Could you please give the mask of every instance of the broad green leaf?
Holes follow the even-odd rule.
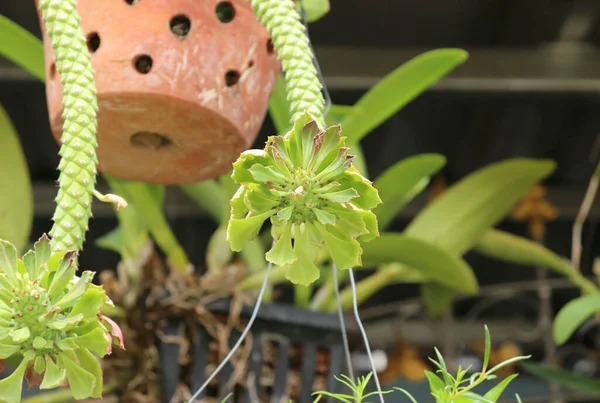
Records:
[[[192,184],[182,185],[180,186],[184,193],[197,204],[202,209],[208,212],[218,224],[226,223],[229,213],[229,203],[220,185],[214,180],[208,180],[206,181]]]
[[[356,112],[351,114],[343,121],[344,135],[348,137],[350,143],[359,141],[391,116],[395,114],[407,104],[467,59],[469,53],[460,49],[437,49],[419,55],[397,68],[385,77],[375,86],[366,93],[354,106]]]
[[[20,350],[20,344],[6,344],[0,343],[0,359],[8,359]]]
[[[64,331],[70,330],[83,320],[84,318],[83,314],[80,313],[71,317],[66,318],[53,321],[48,324],[48,327],[53,329],[60,330],[66,330]]]
[[[326,15],[330,10],[330,5],[329,0],[303,0],[297,2],[297,6],[300,13],[303,11],[307,22],[314,22],[320,19]]]
[[[418,214],[404,232],[408,235],[434,243],[453,254],[462,255],[474,246],[486,231],[498,223],[533,185],[550,175],[555,167],[555,163],[548,160],[517,158],[503,161],[489,165],[469,175],[448,189]]]
[[[106,299],[105,295],[102,289],[98,289],[90,287],[85,292],[82,297],[78,299],[72,310],[67,317],[72,317],[82,313],[84,318],[92,318],[100,313],[100,309]],[[58,305],[63,307],[59,301]],[[92,272],[83,272],[87,274]]]
[[[461,256],[475,245],[485,232],[498,223],[535,183],[539,182],[551,174],[555,167],[555,163],[549,160],[518,158],[503,161],[489,165],[469,175],[447,190],[417,215],[405,230],[406,234],[434,243],[451,253]],[[425,284],[423,290],[433,285]],[[436,304],[441,309],[439,300]]]
[[[290,112],[290,105],[287,96],[283,74],[280,74],[277,80],[271,95],[269,103],[269,114],[274,123],[276,130],[279,135],[282,135],[287,132],[291,125],[290,121],[291,119]]]
[[[379,224],[381,229],[385,229],[391,222],[401,209],[426,187],[429,182],[429,178],[441,169],[445,164],[446,160],[444,156],[437,154],[423,154],[410,157],[402,160],[386,170],[373,184],[378,191],[383,203],[376,207],[373,211],[378,217]]]
[[[14,244],[18,251],[22,251],[28,241],[33,221],[33,203],[32,186],[26,159],[17,134],[6,111],[0,105],[0,172],[5,173],[0,176],[0,224],[0,239],[8,240]],[[12,46],[13,37],[9,40],[0,40],[0,51],[7,42]],[[0,38],[2,35],[2,22],[4,17],[0,16]]]
[[[381,264],[399,262],[419,271],[432,280],[457,290],[463,291],[470,294],[476,293],[478,289],[477,281],[470,266],[459,256],[452,254],[432,243],[408,235],[396,233],[382,233],[380,237],[362,245],[363,251],[363,266],[368,267],[373,267]]]
[[[566,343],[571,336],[583,323],[587,319],[596,313],[600,312],[600,294],[595,293],[593,294],[585,295],[577,298],[569,302],[560,310],[555,319],[553,325],[553,336],[556,343],[560,345]]]
[[[490,400],[493,402],[497,402],[501,395],[509,384],[513,380],[518,376],[518,374],[514,374],[507,377],[500,382],[487,392],[483,397]]]
[[[0,381],[0,401],[8,403],[17,403],[21,401],[22,389],[24,375],[28,365],[30,361],[24,359],[15,370],[12,374],[5,378]]]
[[[117,253],[124,254],[125,250],[125,238],[123,234],[123,229],[121,224],[114,229],[108,233],[96,239],[95,244],[98,247],[105,249],[110,250]],[[128,205],[128,209],[132,206]]]
[[[63,352],[59,356],[59,360],[66,369],[69,386],[73,393],[73,397],[76,399],[85,399],[93,396],[96,385],[96,377],[91,373],[84,369],[69,356],[69,354]]]
[[[356,112],[353,106],[348,105],[344,105],[332,104],[330,107],[328,112],[326,116],[326,125],[331,126],[341,124],[342,122],[347,116]]]
[[[538,243],[516,235],[493,229],[490,229],[483,234],[474,246],[473,250],[483,255],[501,260],[524,265],[539,266],[552,270],[562,275],[568,275],[572,268],[568,260],[560,256]]]
[[[520,367],[530,374],[548,381],[553,382],[571,389],[575,391],[588,393],[596,395],[600,395],[600,379],[585,376],[561,369],[548,367],[548,366],[527,362],[529,363],[521,363]]]
[[[44,52],[43,43],[34,35],[6,17],[0,14],[0,56],[4,57],[28,71],[41,81],[45,81],[45,73]]]
[[[321,224],[317,224],[316,227],[319,231],[325,242],[325,245],[330,255],[333,262],[341,269],[348,269],[360,265],[360,246],[359,242],[345,234],[333,225],[326,226]]]

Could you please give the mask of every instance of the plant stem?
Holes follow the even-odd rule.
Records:
[[[256,289],[260,288],[264,279],[267,274],[269,274],[269,282],[271,285],[282,282],[286,281],[285,274],[285,270],[277,266],[271,271],[266,270],[255,273],[249,276],[242,281],[238,285],[239,289],[243,290],[247,290]]]
[[[356,285],[356,297],[359,304],[363,302],[390,283],[394,282],[401,273],[401,270],[395,265],[391,265],[377,271],[370,276],[360,281]],[[353,305],[353,289],[347,286],[340,294],[340,303],[344,311],[351,309]],[[336,304],[334,299],[333,303],[329,303],[323,307],[323,310],[330,313],[334,313],[336,309]]]
[[[21,403],[64,403],[73,402],[74,400],[73,392],[69,389],[60,389],[58,390],[48,391],[38,395],[27,398],[21,401]],[[103,393],[105,394],[110,393],[115,390],[115,386],[109,384],[103,386]]]
[[[201,182],[192,184],[182,185],[180,187],[187,196],[197,203],[199,207],[207,211],[219,225],[227,222],[229,214],[229,203],[222,190],[220,185],[214,180],[208,180]]]
[[[294,295],[295,305],[299,308],[304,309],[308,309],[310,305],[310,299],[313,287],[309,286],[298,285],[294,285]]]
[[[571,259],[573,267],[576,271],[580,272],[581,257],[582,251],[582,235],[583,227],[591,209],[600,183],[600,164],[598,164],[591,178],[585,195],[577,215],[573,226],[572,239],[572,246]]]
[[[139,182],[128,181],[123,183],[123,189],[126,191],[128,198],[135,207],[145,219],[152,237],[167,256],[170,265],[178,271],[184,274],[187,274],[191,266],[184,250],[178,242],[167,221],[160,206],[152,194],[147,184]]]

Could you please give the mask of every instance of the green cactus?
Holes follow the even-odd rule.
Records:
[[[292,0],[250,0],[251,4],[255,13],[259,20],[268,30],[271,35],[273,44],[283,68],[286,82],[287,98],[290,103],[291,121],[293,122],[307,111],[323,128],[325,103],[321,90],[322,88],[316,68],[313,62],[314,56],[304,26],[300,20],[300,16]]]
[[[53,47],[57,68],[64,90],[62,102],[64,110],[63,115],[64,121],[60,152],[61,160],[59,167],[60,172],[58,193],[56,199],[57,206],[53,217],[54,225],[50,232],[53,251],[82,249],[91,214],[91,205],[96,179],[97,156],[95,151],[97,144],[95,135],[97,124],[96,114],[98,109],[93,69],[84,34],[80,27],[80,18],[76,10],[77,0],[39,0],[39,8]]]

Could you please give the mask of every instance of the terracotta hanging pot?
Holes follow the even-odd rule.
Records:
[[[267,110],[269,97],[281,67],[270,43],[268,33],[256,19],[247,0],[102,0],[79,0],[78,6],[96,74],[99,106],[98,119],[98,145],[99,171],[126,179],[163,184],[182,184],[213,178],[227,172],[240,153],[251,145],[258,133]],[[51,44],[42,22],[44,35],[47,75],[46,87],[49,113],[53,134],[58,141],[62,133],[62,87],[57,73]]]

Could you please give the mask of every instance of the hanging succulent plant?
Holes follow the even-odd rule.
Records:
[[[292,130],[284,136],[270,137],[264,150],[250,150],[244,153],[234,165],[232,177],[241,186],[231,201],[231,216],[228,229],[228,239],[234,251],[241,251],[246,241],[256,236],[267,219],[271,218],[274,246],[266,255],[267,260],[286,269],[287,279],[296,284],[309,285],[320,277],[319,271],[314,262],[322,249],[326,249],[333,262],[340,268],[349,268],[361,265],[361,249],[359,241],[368,241],[379,235],[376,216],[370,210],[381,203],[377,190],[354,168],[339,125],[322,130],[309,114],[303,114],[295,122]]]
[[[27,379],[30,385],[39,385],[41,389],[50,389],[68,384],[75,398],[101,397],[103,384],[101,367],[97,358],[110,354],[114,334],[119,340],[121,333],[117,325],[101,314],[100,307],[110,301],[101,287],[91,284],[94,272],[84,271],[79,278],[75,277],[76,268],[75,259],[77,251],[52,253],[49,239],[44,235],[22,259],[17,259],[17,252],[13,245],[5,241],[0,241],[0,359],[4,360],[14,356],[21,357],[21,362],[11,375],[0,381],[0,401],[19,402],[21,398],[23,377]]]

